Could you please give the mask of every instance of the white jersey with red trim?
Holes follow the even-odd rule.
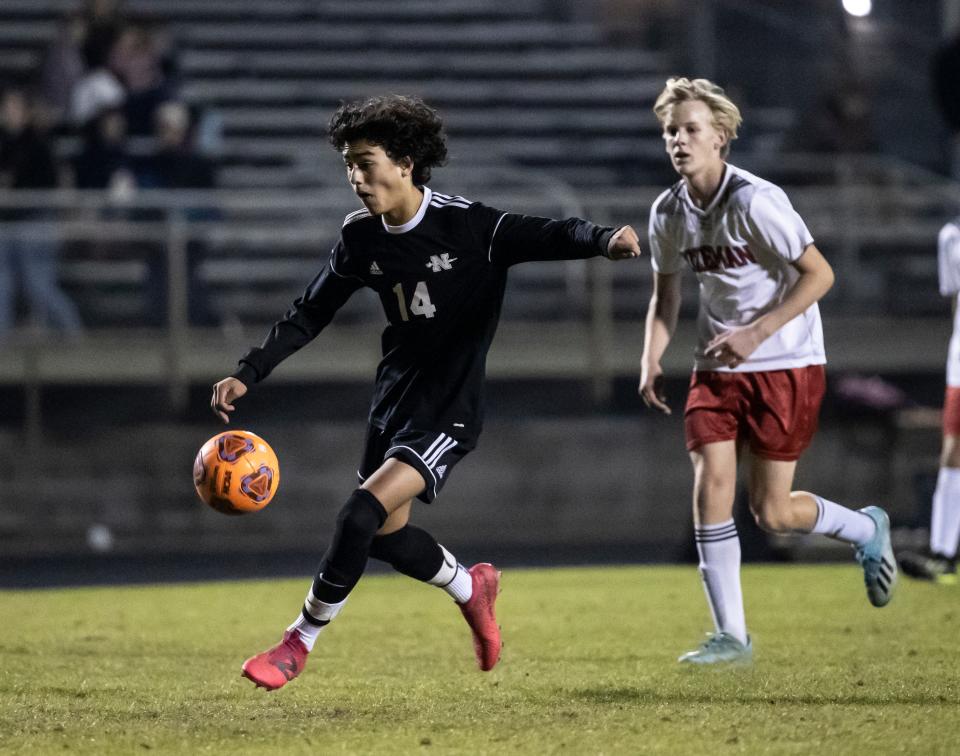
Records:
[[[942,296],[956,297],[960,292],[960,218],[946,224],[939,233],[938,246],[939,289]],[[960,308],[955,307],[953,331],[949,346],[946,373],[946,382],[948,387],[960,387]]]
[[[794,265],[814,239],[782,190],[774,184],[727,163],[721,184],[711,203],[701,210],[692,202],[683,179],[659,196],[650,210],[649,241],[653,270],[663,274],[679,273],[685,264],[695,271],[699,282],[698,342],[694,369],[739,372],[778,370],[826,363],[820,313],[816,303],[771,335],[740,365],[733,369],[705,356],[706,346],[714,337],[731,329],[744,326],[776,307],[800,276]]]

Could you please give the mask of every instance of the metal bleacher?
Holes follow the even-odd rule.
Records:
[[[212,229],[211,261],[203,267],[222,309],[240,322],[265,321],[278,312],[314,265],[318,249],[328,248],[352,197],[344,191],[340,160],[324,140],[327,118],[340,101],[385,92],[400,92],[423,96],[442,111],[450,138],[451,165],[437,174],[435,187],[515,209],[554,215],[583,214],[573,186],[610,185],[629,169],[625,155],[638,156],[657,128],[648,107],[663,79],[668,59],[639,48],[610,49],[598,24],[550,18],[551,4],[538,0],[431,3],[359,0],[350,4],[293,0],[190,2],[133,0],[125,5],[128,13],[158,20],[176,40],[184,99],[217,114],[224,124],[219,176],[224,191],[272,191],[264,205],[274,213],[254,217],[221,193],[222,227]],[[145,262],[125,252],[114,260],[66,260],[66,282],[102,323],[136,317],[136,290],[146,281]],[[19,56],[9,67],[34,67],[56,29],[56,19],[81,4],[64,0],[12,1],[0,6],[0,48]],[[541,315],[556,307],[556,293],[572,293],[583,307],[583,266],[557,264],[517,274],[517,287],[526,291],[513,309]],[[310,204],[309,217],[278,218],[288,192],[339,186],[343,196]],[[78,139],[67,137],[59,142],[65,159],[78,149]],[[150,150],[150,140],[132,140],[133,151]],[[257,231],[283,224],[284,233]]]
[[[291,185],[339,182],[337,156],[324,147],[326,121],[338,102],[389,91],[423,96],[442,111],[450,138],[453,161],[465,167],[495,162],[540,167],[548,164],[558,177],[573,182],[607,183],[618,178],[609,156],[624,154],[624,141],[635,141],[655,129],[648,107],[668,62],[660,55],[637,49],[610,50],[597,25],[542,18],[549,4],[536,1],[459,3],[393,3],[364,0],[347,5],[316,3],[316,17],[293,23],[279,15],[272,23],[245,19],[213,24],[195,19],[173,26],[181,42],[186,98],[218,107],[225,123],[224,185],[241,187],[264,180],[257,170],[247,170],[249,156],[273,166],[272,179]]]
[[[0,339],[0,450],[13,460],[3,480],[8,504],[0,513],[0,539],[6,554],[35,553],[44,545],[83,552],[83,529],[105,522],[128,550],[233,549],[237,538],[184,498],[184,480],[196,439],[208,435],[208,424],[184,432],[184,420],[203,403],[198,388],[222,377],[314,274],[356,199],[346,187],[339,157],[325,142],[325,124],[339,101],[388,92],[420,95],[443,112],[452,156],[430,186],[520,212],[554,216],[577,215],[605,224],[633,223],[644,241],[649,204],[673,178],[650,107],[666,76],[679,72],[672,55],[610,40],[599,22],[568,19],[551,0],[128,0],[125,8],[165,26],[178,43],[181,97],[223,119],[218,190],[199,192],[140,191],[122,204],[101,192],[0,192],[0,208],[42,207],[58,219],[64,286],[80,307],[88,332],[73,340],[27,325]],[[948,305],[936,293],[935,239],[939,228],[960,206],[958,185],[887,157],[784,154],[782,137],[797,116],[789,109],[744,106],[746,124],[732,161],[784,186],[839,276],[823,307],[832,372],[940,373],[949,329]],[[559,521],[579,537],[605,522],[665,542],[687,526],[661,505],[687,484],[688,470],[667,464],[661,449],[681,445],[680,424],[659,425],[656,418],[551,419],[524,429],[501,409],[500,430],[484,443],[490,461],[464,480],[461,532],[488,538],[469,518],[494,500],[514,501],[518,495],[505,468],[524,469],[529,488],[546,491],[541,508],[523,508],[538,524]],[[544,391],[540,402],[562,413],[564,397],[586,395],[600,406],[613,395],[614,379],[636,379],[651,270],[646,259],[615,264],[599,261],[516,266],[487,370],[492,379],[560,379],[575,386],[571,391]],[[248,543],[305,543],[317,502],[332,502],[352,462],[351,425],[318,421],[297,399],[284,410],[296,423],[274,437],[296,437],[305,461],[290,464],[283,511],[267,529],[249,521]],[[285,362],[271,377],[270,387],[311,382],[305,403],[327,393],[337,402],[336,384],[368,385],[379,357],[380,307],[367,291],[353,298],[318,345]],[[81,7],[82,0],[0,0],[0,77],[22,78],[38,65],[60,17]],[[882,469],[856,463],[863,446],[835,429],[821,447],[819,472],[842,501],[846,485],[858,495],[886,485]],[[681,325],[664,360],[665,373],[678,382],[689,372],[695,332],[696,279],[686,275]],[[218,327],[196,327],[187,318],[189,242],[203,241],[206,252],[197,270],[223,320]],[[570,472],[582,463],[583,447],[603,450],[603,465],[559,485],[541,455],[563,444]],[[150,453],[126,465],[128,447],[144,442],[129,429],[141,411],[148,417]],[[94,405],[97,423],[74,423],[62,388]],[[149,288],[164,288],[168,305],[159,323],[147,324]],[[65,159],[78,149],[77,137],[61,137],[58,148]],[[215,210],[203,220],[190,216],[192,207]],[[602,501],[634,511],[630,521]],[[151,150],[150,139],[130,144],[135,151]]]
[[[559,176],[576,184],[621,181],[625,155],[636,154],[636,146],[657,131],[649,106],[672,62],[663,55],[635,47],[611,48],[598,24],[550,18],[551,4],[543,0],[393,3],[386,0],[359,0],[349,3],[291,0],[188,2],[133,0],[125,5],[130,14],[160,20],[176,40],[185,100],[204,107],[216,108],[224,123],[222,187],[317,185],[338,182],[337,157],[324,146],[326,120],[340,101],[389,91],[424,96],[444,113],[455,159],[465,166],[495,162],[550,168]],[[11,0],[0,5],[0,69],[26,71],[39,64],[44,44],[54,36],[57,18],[81,3],[68,0]]]
[[[98,336],[75,348],[23,336],[0,367],[0,383],[107,379],[119,375],[139,381],[166,370],[173,386],[206,379],[261,333],[310,278],[355,201],[345,187],[339,157],[325,142],[326,121],[338,102],[388,91],[423,96],[443,113],[450,140],[451,163],[437,173],[430,186],[508,209],[553,216],[580,215],[605,224],[633,223],[643,235],[649,203],[672,178],[650,105],[677,63],[667,54],[609,40],[600,23],[566,19],[548,0],[332,1],[314,0],[129,0],[127,12],[148,17],[167,28],[178,44],[182,98],[221,117],[220,189],[199,195],[145,191],[120,209],[106,195],[66,191],[53,196],[0,197],[0,204],[33,202],[57,209],[67,244],[63,280]],[[943,315],[945,305],[936,295],[933,247],[937,229],[959,203],[957,185],[886,158],[784,155],[781,140],[794,117],[790,110],[745,108],[747,126],[734,151],[734,163],[783,184],[840,275],[824,307],[827,316],[862,319],[882,337],[903,339],[903,329],[877,326],[877,318],[890,314],[908,318]],[[615,266],[574,263],[519,266],[512,277],[501,340],[508,345],[502,359],[492,355],[491,374],[587,376],[597,385],[635,369],[650,274],[645,262]],[[80,7],[80,0],[3,0],[0,4],[0,72],[22,74],[37,66],[61,16]],[[359,298],[343,312],[344,337],[334,360],[306,362],[289,376],[365,376],[376,349],[358,352],[352,325],[368,329],[383,318],[371,298]],[[214,334],[191,328],[185,317],[183,249],[190,239],[207,242],[207,258],[198,269],[226,323]],[[143,330],[144,298],[151,258],[166,256],[171,308],[160,330]],[[895,349],[858,350],[855,338],[850,351],[870,365],[893,364]],[[187,221],[184,208],[214,207],[216,220]],[[685,316],[695,304],[695,279],[686,277]],[[688,370],[688,352],[677,348],[675,371]],[[76,137],[59,142],[64,158],[77,149]],[[929,364],[940,363],[939,351],[931,345]],[[150,211],[153,221],[136,220],[138,210]],[[109,355],[137,355],[117,365]],[[70,357],[71,348],[83,353],[94,358]],[[131,147],[149,151],[149,139]],[[926,329],[933,345],[940,331]]]

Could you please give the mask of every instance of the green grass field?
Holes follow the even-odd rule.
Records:
[[[443,592],[398,576],[373,576],[361,582],[343,613],[321,637],[304,674],[283,690],[267,694],[238,675],[243,658],[275,642],[300,605],[309,579],[163,586],[0,592],[0,753],[367,754],[660,754],[944,754],[960,752],[960,668],[956,662],[960,614],[956,589],[904,582],[891,605],[881,611],[868,606],[856,566],[747,566],[743,579],[757,658],[750,669],[687,669],[674,662],[710,625],[695,567],[648,567],[506,571],[498,607],[506,644],[500,666],[488,674],[475,670],[468,628]]]

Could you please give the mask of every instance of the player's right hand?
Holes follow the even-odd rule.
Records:
[[[662,369],[658,365],[650,368],[643,366],[638,392],[646,405],[668,415],[672,415],[672,410],[666,403],[666,399],[663,389],[664,378]]]
[[[248,390],[246,385],[235,377],[227,377],[213,385],[211,404],[212,411],[222,419],[224,423],[229,423],[229,415],[235,408],[232,402],[246,394]]]

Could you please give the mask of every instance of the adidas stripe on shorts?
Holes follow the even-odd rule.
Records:
[[[426,488],[417,498],[430,504],[436,497],[449,477],[453,467],[473,448],[443,432],[406,429],[398,431],[382,430],[373,426],[368,426],[364,454],[357,474],[361,483],[371,475],[389,458],[396,458],[415,468],[425,480]]]

